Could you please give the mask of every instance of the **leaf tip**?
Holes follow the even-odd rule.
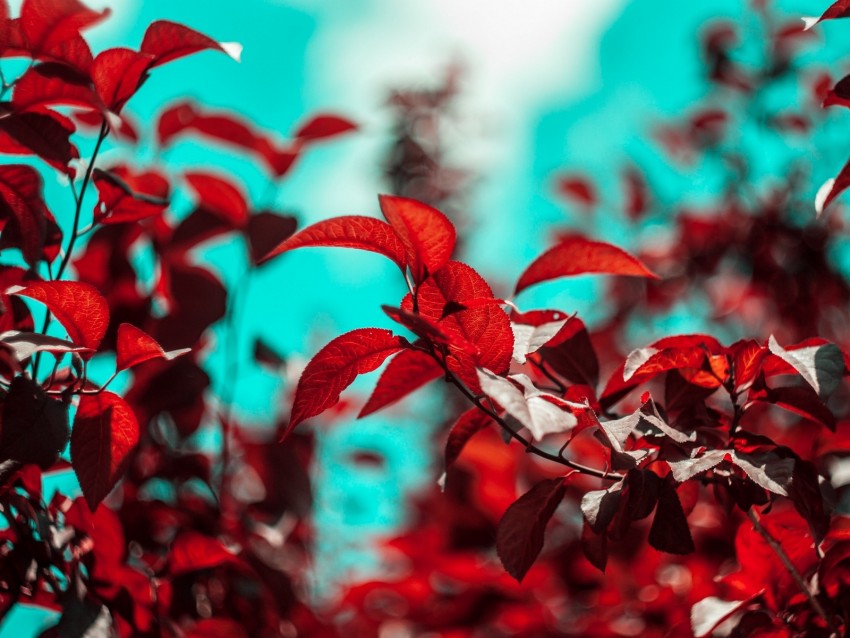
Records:
[[[243,50],[243,45],[238,42],[218,42],[219,45],[224,53],[238,63],[241,63],[241,58]]]

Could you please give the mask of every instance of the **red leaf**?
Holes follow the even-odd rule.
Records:
[[[476,356],[465,353],[465,349],[448,352],[447,361],[449,368],[459,376],[469,388],[477,391],[480,387],[474,367],[486,368],[499,375],[507,373],[513,353],[513,336],[508,315],[498,306],[489,304],[471,307],[443,317],[445,307],[450,301],[463,305],[466,300],[493,298],[492,291],[484,279],[469,266],[460,262],[451,261],[419,285],[417,299],[419,314],[435,323],[440,330],[458,343],[472,343],[480,353]],[[413,299],[407,294],[401,307],[408,312],[413,312]]]
[[[618,248],[609,244],[589,240],[579,236],[574,236],[563,239],[555,246],[542,254],[523,272],[516,286],[516,294],[535,284],[562,277],[590,273],[610,274],[654,278],[658,277],[646,268],[640,261]]]
[[[89,107],[101,109],[103,105],[92,89],[87,78],[80,76],[63,65],[55,63],[45,63],[33,67],[23,74],[15,83],[12,104],[17,112],[36,110],[43,106],[58,105]]]
[[[331,137],[355,130],[358,128],[356,124],[345,118],[338,116],[326,114],[321,114],[313,117],[298,128],[294,136],[301,141],[314,141]]]
[[[116,362],[116,371],[121,371],[152,359],[163,358],[167,360],[171,360],[191,351],[191,348],[170,351],[166,352],[155,339],[140,329],[127,323],[123,323],[118,326],[116,350],[117,355]]]
[[[661,484],[658,496],[658,502],[656,511],[650,531],[648,540],[651,546],[660,551],[679,555],[693,552],[695,548],[688,525],[686,516],[674,484],[671,480],[665,480]]]
[[[245,234],[249,247],[250,258],[253,265],[258,265],[262,258],[276,246],[293,235],[297,227],[297,221],[293,216],[283,215],[270,211],[263,211],[250,216],[245,230]]]
[[[450,430],[444,451],[444,466],[446,472],[451,467],[460,455],[467,442],[477,433],[495,422],[489,416],[477,407],[469,409],[460,416]]]
[[[498,555],[507,572],[518,581],[522,580],[538,556],[543,546],[545,527],[565,495],[564,478],[554,478],[541,481],[508,508],[498,525],[496,545]]]
[[[558,179],[557,186],[557,190],[559,194],[569,200],[579,204],[587,208],[593,208],[598,202],[598,197],[592,183],[584,177],[579,175],[565,175]]]
[[[22,3],[20,18],[20,29],[31,52],[40,52],[78,35],[79,31],[98,22],[108,16],[110,12],[108,9],[98,12],[86,7],[77,0],[26,0]]]
[[[108,391],[103,391],[96,394],[82,395],[77,411],[71,436],[71,450],[72,464],[89,507],[94,510],[113,488],[124,473],[130,460],[130,454],[139,441],[139,427],[132,409],[121,397]]]
[[[209,569],[223,565],[233,563],[239,564],[239,558],[224,546],[220,540],[205,535],[191,530],[183,530],[173,541],[169,555],[169,571],[174,576],[204,569]]]
[[[10,459],[23,463],[33,463],[46,470],[56,462],[61,451],[66,447],[69,433],[67,404],[50,397],[40,385],[25,375],[18,375],[12,381],[2,405],[2,420],[3,426],[0,432],[0,460],[6,461]]]
[[[135,94],[147,77],[147,73],[152,64],[151,56],[125,48],[112,48],[104,51],[97,55],[92,64],[91,75],[97,94],[110,110],[119,113],[124,104]]]
[[[736,392],[742,392],[751,387],[756,378],[769,351],[766,347],[758,345],[757,341],[747,340],[737,342],[728,348],[732,359]]]
[[[27,297],[42,302],[66,330],[69,336],[74,343],[96,351],[105,333],[109,323],[109,309],[106,301],[96,288],[88,284],[71,281],[42,281],[11,289],[7,293]],[[82,354],[84,358],[92,354]]]
[[[153,58],[151,66],[154,67],[191,54],[208,49],[222,51],[239,63],[242,46],[236,43],[220,43],[207,36],[181,24],[163,20],[159,20],[150,24],[145,33],[140,49],[142,53],[149,55]]]
[[[441,376],[442,370],[438,363],[427,353],[417,350],[408,349],[401,352],[391,360],[382,374],[375,388],[367,402],[359,413],[358,418],[362,418],[379,410],[403,398],[420,387]]]
[[[108,224],[130,222],[161,215],[168,205],[169,185],[165,178],[155,171],[151,171],[133,174],[126,167],[118,166],[107,171],[99,169],[93,170],[93,181],[98,191],[99,199],[94,209],[93,215],[96,222]]]
[[[379,253],[391,259],[404,271],[407,264],[404,244],[390,225],[378,219],[362,216],[344,216],[319,222],[301,230],[283,242],[261,259],[261,263],[290,250],[303,247],[316,247],[321,246],[354,248]]]
[[[826,9],[820,17],[804,17],[805,29],[809,29],[823,21],[834,19],[850,17],[850,0],[837,0]]]
[[[26,262],[32,267],[43,258],[43,251],[46,238],[48,213],[47,208],[42,197],[42,182],[40,174],[32,167],[24,165],[2,165],[0,169],[0,213],[4,218],[10,213],[16,221],[20,232],[20,248]]]
[[[62,115],[48,110],[42,110],[38,112],[13,113],[0,117],[0,153],[19,155],[36,155],[53,167],[70,176],[74,176],[74,171],[68,167],[71,160],[79,158],[79,151],[70,141],[70,136],[75,130],[74,124]]]
[[[396,232],[403,242],[414,279],[417,283],[441,269],[450,260],[456,241],[455,228],[445,215],[433,208],[415,200],[395,196],[381,195],[379,199],[381,209],[384,216]]]
[[[278,144],[263,133],[255,130],[250,123],[235,114],[227,112],[203,112],[192,102],[179,102],[162,113],[157,124],[157,138],[161,147],[169,144],[176,136],[188,131],[195,131],[208,138],[245,150],[264,163],[275,177],[281,177],[290,169],[298,155],[298,148]]]
[[[367,328],[352,331],[336,338],[319,351],[306,366],[297,385],[290,422],[285,431],[282,438],[286,437],[293,428],[306,419],[319,414],[338,402],[341,391],[351,384],[357,375],[367,373],[379,367],[388,356],[402,349],[403,345],[402,340],[387,330]]]
[[[238,228],[244,227],[248,220],[249,212],[249,205],[245,195],[239,187],[225,178],[205,173],[195,172],[184,174],[184,178],[197,195],[200,201],[200,206],[216,214],[227,222]]]

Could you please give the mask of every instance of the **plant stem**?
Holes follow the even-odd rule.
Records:
[[[837,629],[824,608],[815,596],[808,585],[778,541],[761,524],[758,515],[753,507],[746,511],[748,517],[752,523],[756,532],[760,534],[777,555],[801,591],[805,594],[814,610],[824,621],[830,630],[834,635],[838,635]]]
[[[527,452],[553,462],[570,468],[583,474],[611,481],[621,480],[623,476],[616,473],[607,473],[601,470],[585,466],[559,455],[549,453],[537,447],[532,443],[509,426],[506,421],[493,410],[484,405],[448,368],[443,360],[431,353],[445,371],[447,380],[458,388],[466,398],[496,422],[509,436],[523,445]]]

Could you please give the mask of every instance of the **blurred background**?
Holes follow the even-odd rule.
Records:
[[[89,33],[94,49],[140,43],[146,25],[157,18],[179,21],[215,38],[244,44],[241,64],[208,52],[165,66],[128,106],[140,123],[150,122],[165,103],[189,97],[212,109],[234,109],[256,125],[286,137],[311,114],[333,111],[358,123],[357,132],[320,145],[299,161],[278,190],[269,191],[255,166],[238,155],[187,140],[166,151],[168,164],[216,167],[239,176],[252,199],[297,216],[300,226],[336,215],[377,215],[377,194],[391,192],[424,199],[451,215],[463,233],[462,256],[491,282],[497,295],[507,295],[520,271],[552,241],[553,233],[571,228],[632,249],[650,250],[675,240],[669,227],[669,212],[686,203],[695,209],[709,205],[728,178],[728,162],[707,158],[688,164],[671,164],[662,128],[707,97],[722,102],[708,78],[706,26],[726,18],[752,37],[738,42],[742,58],[756,60],[765,52],[758,1],[718,0],[684,3],[673,0],[528,0],[521,5],[473,0],[242,0],[237,4],[215,0],[89,0],[90,6],[112,6],[115,15]],[[317,599],[332,598],[341,584],[367,578],[385,569],[377,542],[398,532],[409,517],[412,494],[433,486],[442,471],[433,452],[434,432],[448,417],[438,388],[360,422],[353,419],[377,377],[370,375],[356,383],[332,423],[310,422],[316,434],[312,520],[315,528],[312,585]],[[267,416],[280,411],[304,363],[333,336],[362,326],[391,326],[379,305],[398,303],[405,289],[393,265],[376,255],[339,250],[302,250],[279,258],[256,274],[241,315],[237,350],[247,357],[259,337],[287,359],[283,375],[257,366],[242,369],[233,391],[238,419],[257,429],[273,427]],[[810,135],[778,140],[744,121],[736,122],[735,144],[747,154],[749,173],[778,184],[787,178],[788,153],[815,159],[800,191],[801,200],[811,202],[819,184],[841,167],[846,148],[822,142],[847,126],[840,114]],[[717,322],[709,296],[696,290],[670,306],[654,324],[630,323],[633,345],[649,343],[657,334],[709,329],[726,340],[737,338],[747,326]],[[592,327],[610,316],[599,280],[580,278],[539,287],[516,300],[522,309],[551,307],[577,313]],[[634,166],[655,196],[653,213],[629,217],[623,173]],[[819,31],[827,37],[800,59],[809,67],[834,65],[850,45],[831,34],[831,23]],[[205,249],[205,258],[226,278],[239,276],[229,265],[243,259],[240,247],[221,242]],[[823,10],[823,2],[785,0],[771,4],[790,23]],[[807,99],[800,86],[782,85],[763,92],[763,104],[797,104]],[[829,255],[835,268],[850,273],[849,253],[839,244]],[[206,369],[221,378],[221,349],[211,348]],[[219,446],[216,427],[201,433],[199,446]],[[145,138],[134,155],[154,159],[158,151]],[[102,157],[118,161],[128,152],[116,146]],[[17,635],[14,623],[5,623],[1,636]]]

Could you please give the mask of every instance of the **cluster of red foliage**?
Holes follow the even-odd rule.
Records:
[[[310,491],[306,473],[312,446],[307,437],[286,448],[240,427],[233,418],[232,395],[212,387],[205,365],[211,325],[224,322],[226,339],[234,339],[236,288],[229,291],[197,250],[213,237],[245,242],[247,278],[265,253],[296,230],[295,218],[255,206],[232,176],[165,166],[99,165],[98,156],[105,143],[133,148],[141,135],[124,107],[158,66],[203,50],[221,51],[239,60],[240,45],[218,42],[181,24],[158,20],[148,27],[139,49],[111,48],[94,55],[81,31],[109,16],[73,0],[24,0],[19,17],[10,17],[6,1],[0,2],[0,55],[31,61],[18,78],[3,78],[0,123],[0,153],[29,156],[31,163],[0,165],[0,243],[7,261],[0,268],[0,372],[2,431],[0,438],[0,512],[3,518],[0,566],[0,619],[21,602],[61,612],[59,621],[44,636],[280,636],[319,623],[295,594],[307,560],[303,544]],[[186,101],[163,109],[154,127],[160,149],[190,133],[208,142],[227,145],[257,161],[274,187],[311,144],[355,129],[350,121],[327,113],[309,119],[284,141],[227,112],[210,111]],[[57,171],[69,186],[72,216],[55,218],[44,199],[42,174]],[[74,471],[84,499],[43,492],[43,475]],[[200,453],[191,438],[203,424],[218,423],[224,436],[221,454]],[[114,359],[114,374],[102,384],[89,377],[90,361]],[[133,254],[146,250],[156,262],[152,280],[139,272]],[[184,188],[195,204],[189,212],[170,208],[174,188]],[[284,361],[260,343],[256,361],[279,369]],[[83,162],[77,145],[94,134],[90,159]],[[122,395],[106,389],[119,374],[129,383]],[[59,457],[70,443],[70,463]],[[48,354],[54,363],[39,366]]]
[[[807,167],[790,164],[787,183],[754,184],[732,135],[735,101],[726,108],[703,107],[657,132],[660,143],[682,162],[711,153],[730,167],[730,181],[708,216],[676,209],[674,236],[634,257],[614,246],[569,231],[523,271],[513,296],[543,281],[587,273],[622,275],[609,290],[612,320],[591,331],[575,315],[550,309],[521,312],[513,301],[499,298],[470,266],[452,259],[457,234],[448,219],[434,208],[403,197],[380,197],[383,218],[341,217],[312,225],[282,242],[269,257],[307,246],[340,246],[381,253],[399,266],[410,291],[397,306],[384,306],[385,313],[414,337],[368,327],[340,336],[319,351],[302,373],[286,434],[301,422],[330,408],[356,376],[386,365],[360,416],[388,406],[428,383],[442,378],[470,403],[450,427],[445,444],[443,492],[424,496],[412,530],[386,547],[400,561],[397,574],[349,589],[338,624],[355,636],[393,629],[401,635],[644,636],[839,636],[850,626],[846,490],[843,477],[850,409],[847,383],[850,284],[826,256],[841,222],[815,219],[811,204],[802,201]],[[775,82],[798,76],[793,57],[815,22],[777,22],[767,2],[757,2],[770,42],[762,68],[752,68],[735,60],[736,27],[721,23],[707,30],[703,43],[709,78],[720,95],[752,103]],[[713,295],[716,325],[752,335],[728,345],[705,333],[670,336],[622,354],[629,320],[663,313],[677,300],[700,288]],[[779,135],[805,135],[817,124],[821,102],[846,106],[845,87],[820,76],[802,78],[810,103],[800,109],[757,113],[761,125]],[[648,178],[632,166],[624,172],[626,215],[638,222],[653,210]],[[599,202],[596,187],[574,174],[559,182],[562,193],[588,210]],[[815,207],[818,216],[850,183],[847,167],[820,190]],[[819,20],[850,16],[850,2],[836,2]],[[488,560],[495,552],[515,584]]]

